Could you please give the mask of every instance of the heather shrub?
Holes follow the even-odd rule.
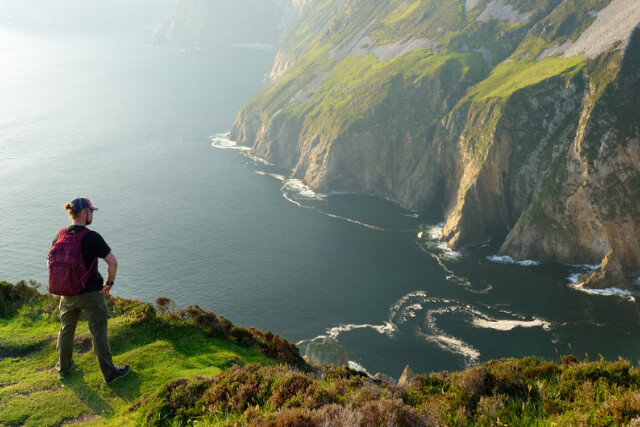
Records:
[[[302,403],[302,397],[306,392],[307,388],[312,384],[314,378],[312,374],[305,374],[297,372],[287,372],[276,377],[272,386],[271,395],[269,402],[274,408],[289,407],[299,407]]]
[[[623,360],[619,360],[614,362],[599,361],[595,362],[587,362],[569,366],[561,375],[561,381],[578,381],[582,382],[587,380],[596,381],[602,378],[606,380],[609,384],[628,385],[631,381],[630,365],[629,361]]]
[[[569,355],[565,355],[561,356],[561,361],[563,366],[565,367],[569,367],[573,365],[581,363],[580,362],[580,360],[575,356],[571,354]]]
[[[157,311],[161,314],[164,315],[170,314],[174,312],[176,307],[175,302],[168,298],[164,297],[160,297],[155,300],[156,306]]]
[[[449,383],[446,379],[446,374],[442,373],[432,373],[428,375],[416,375],[412,380],[410,387],[406,388],[402,391],[402,397],[405,402],[406,403],[414,407],[422,405],[432,400],[431,397],[435,395],[444,395],[449,388]]]
[[[306,369],[307,365],[303,358],[300,355],[298,347],[277,334],[274,334],[270,331],[263,332],[254,328],[250,328],[249,330],[256,339],[262,353],[270,357],[278,360],[288,365],[295,366],[302,369]]]
[[[212,380],[198,377],[189,380],[185,378],[172,381],[166,385],[158,392],[154,395],[148,396],[132,406],[132,409],[142,408],[138,418],[139,424],[150,426],[165,426],[170,419],[173,424],[185,425],[192,419],[198,416],[200,412],[197,408],[202,405],[195,404],[202,399],[204,391],[208,388]]]
[[[629,423],[631,420],[640,416],[640,392],[627,390],[618,395],[610,396],[603,404],[599,412],[599,416],[603,419],[609,418],[617,425],[623,425]]]
[[[138,324],[146,322],[156,317],[156,309],[150,304],[136,300],[126,299],[118,297],[111,297],[109,300],[109,313],[111,317],[124,317],[131,324]]]
[[[363,426],[422,426],[427,424],[417,413],[415,409],[405,404],[399,399],[394,399],[386,398],[365,403],[359,410],[362,417],[360,423]]]
[[[328,379],[343,379],[360,378],[367,377],[367,375],[359,371],[355,370],[343,365],[343,366],[329,368],[323,372],[323,378]]]
[[[7,317],[17,312],[20,307],[27,303],[32,303],[40,300],[45,297],[37,291],[41,284],[34,281],[27,282],[21,281],[13,285],[3,281],[0,284],[0,317]]]
[[[223,414],[234,413],[241,413],[253,406],[263,406],[267,401],[271,393],[271,386],[273,379],[262,369],[260,365],[248,365],[240,367],[236,365],[228,369],[218,376],[209,388],[204,395],[204,401],[208,413],[212,414],[219,413]]]
[[[500,394],[492,396],[484,396],[480,397],[477,407],[476,414],[477,412],[477,422],[481,425],[497,425],[498,419],[502,414],[506,407],[506,403],[508,399],[506,395]]]

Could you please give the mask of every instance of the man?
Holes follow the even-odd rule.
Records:
[[[110,383],[128,374],[130,369],[128,365],[120,367],[113,364],[107,333],[108,308],[106,300],[114,284],[117,270],[117,260],[110,248],[101,236],[96,231],[89,231],[83,238],[81,242],[83,259],[87,269],[91,269],[90,274],[85,287],[79,294],[70,296],[61,296],[59,308],[60,310],[61,326],[58,337],[57,347],[59,358],[57,366],[59,370],[59,378],[64,379],[68,377],[75,365],[72,358],[74,336],[80,312],[84,311],[88,321],[88,325],[93,338],[93,348],[106,383]],[[79,233],[92,223],[94,212],[99,209],[91,204],[90,199],[83,197],[78,197],[65,205],[73,224],[65,229],[69,233]],[[103,258],[107,264],[107,273],[105,282],[98,270],[96,258]],[[52,242],[56,243],[58,237],[58,233]]]

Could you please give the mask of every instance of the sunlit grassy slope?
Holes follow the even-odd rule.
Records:
[[[200,375],[210,377],[235,364],[257,363],[266,365],[275,363],[276,358],[267,357],[266,352],[284,359],[293,346],[273,334],[239,328],[224,319],[194,307],[180,311],[172,310],[167,300],[159,311],[149,304],[115,298],[110,299],[111,317],[109,327],[110,341],[115,364],[129,364],[133,370],[130,374],[110,385],[105,384],[92,351],[91,337],[86,320],[81,320],[76,331],[74,359],[77,368],[67,380],[59,381],[55,367],[57,359],[56,340],[59,323],[57,316],[57,299],[48,295],[39,295],[33,287],[22,284],[14,286],[0,281],[0,425],[49,426],[72,420],[85,420],[107,425],[129,425],[132,419],[128,413],[130,404],[173,379]],[[295,349],[293,357],[286,360],[293,364],[302,362]]]

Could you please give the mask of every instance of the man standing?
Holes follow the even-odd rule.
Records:
[[[121,367],[114,365],[107,334],[108,307],[106,300],[114,284],[117,270],[117,260],[110,248],[101,236],[96,231],[88,231],[81,241],[83,259],[86,267],[90,272],[85,288],[77,295],[61,296],[59,308],[60,310],[61,326],[58,337],[57,347],[59,358],[57,366],[59,370],[59,378],[64,379],[68,377],[75,365],[72,358],[74,336],[80,312],[84,312],[87,318],[90,331],[93,337],[93,348],[106,383],[110,383],[130,372],[128,364]],[[64,207],[68,212],[72,223],[65,231],[70,234],[80,233],[92,223],[94,211],[99,209],[92,205],[89,199],[84,197],[77,197]],[[107,264],[107,273],[105,282],[98,270],[97,258],[103,258]],[[57,242],[60,232],[54,238],[53,242]]]

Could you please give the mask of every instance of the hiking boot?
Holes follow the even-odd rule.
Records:
[[[118,379],[125,376],[130,372],[130,368],[128,364],[123,366],[117,366],[115,367],[116,371],[109,379],[105,378],[105,383],[110,384],[117,380]]]
[[[73,360],[71,360],[71,363],[69,368],[68,371],[62,371],[60,370],[58,374],[59,379],[62,380],[69,378],[73,369],[75,368],[75,364]],[[57,365],[58,367],[60,366],[58,365]]]

